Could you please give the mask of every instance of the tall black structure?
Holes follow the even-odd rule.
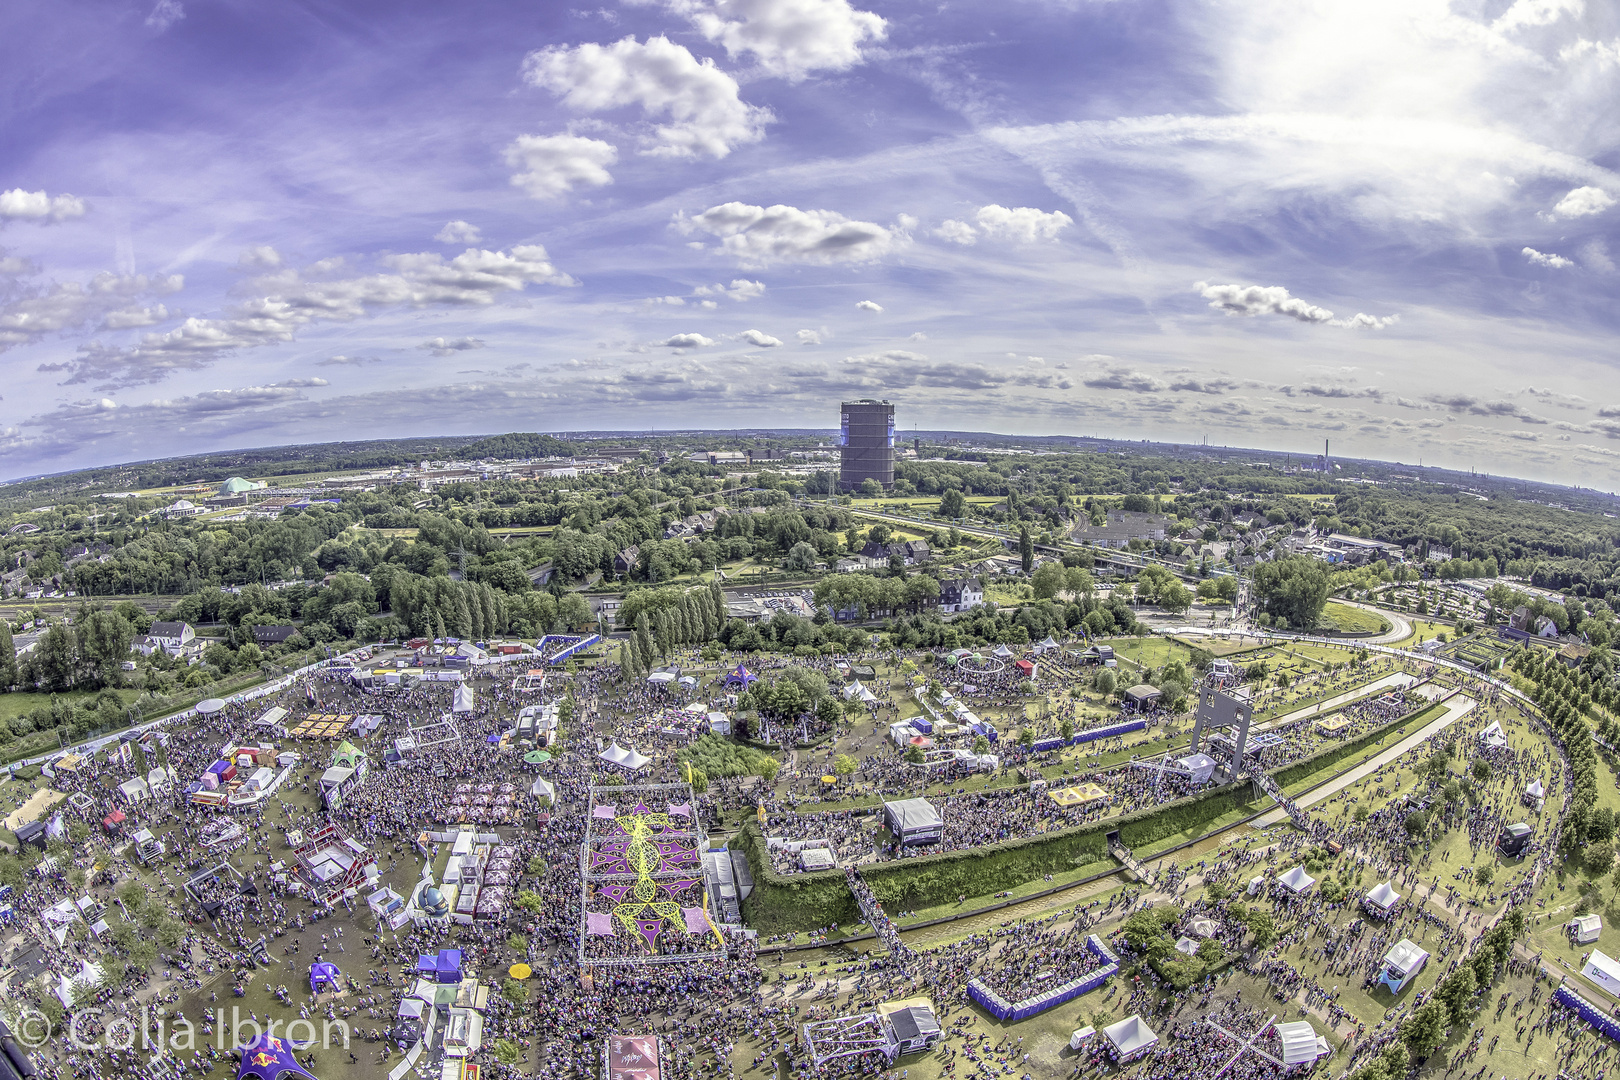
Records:
[[[866,479],[873,479],[886,490],[892,487],[894,479],[894,406],[890,402],[866,399],[856,402],[844,402],[841,407],[840,448],[840,488],[847,491],[859,488]]]

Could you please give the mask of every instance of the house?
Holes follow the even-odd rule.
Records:
[[[1094,525],[1085,518],[1073,528],[1072,537],[1075,541],[1110,548],[1125,548],[1131,540],[1156,542],[1164,540],[1170,519],[1162,515],[1130,511],[1110,511],[1104,524]]]
[[[923,540],[899,541],[883,544],[869,540],[861,550],[862,557],[885,566],[893,556],[899,555],[907,566],[927,561],[932,554],[928,544]]]
[[[298,627],[291,625],[262,625],[253,627],[254,642],[261,647],[265,647],[283,644],[298,632]]]
[[[1539,638],[1555,639],[1560,635],[1555,622],[1550,617],[1542,616],[1536,620],[1534,632]]]
[[[982,583],[976,576],[945,580],[940,583],[939,610],[944,613],[953,613],[966,611],[984,602],[984,593]]]
[[[1572,643],[1564,646],[1556,654],[1560,662],[1570,668],[1577,668],[1592,654],[1592,649],[1585,645]]]
[[[1511,629],[1527,632],[1533,632],[1533,620],[1531,610],[1526,606],[1520,606],[1515,609],[1510,617],[1509,624]]]
[[[639,545],[630,545],[616,554],[613,560],[613,569],[616,575],[624,576],[629,573],[637,564],[639,557]]]
[[[134,647],[147,656],[160,650],[171,656],[179,656],[188,651],[187,647],[195,637],[194,629],[188,624],[183,622],[154,622],[146,635],[136,641]]]

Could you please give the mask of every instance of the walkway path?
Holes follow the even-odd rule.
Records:
[[[1343,775],[1300,796],[1296,803],[1302,808],[1307,808],[1362,780],[1413,747],[1436,734],[1473,709],[1477,703],[1472,697],[1459,693],[1447,700],[1443,714],[1373,758]],[[1254,827],[1263,829],[1279,823],[1288,817],[1286,811],[1280,807],[1255,820]]]
[[[1343,704],[1366,697],[1384,688],[1404,688],[1418,681],[1416,677],[1404,672],[1394,672],[1372,683],[1361,686],[1313,705],[1308,705],[1274,718],[1266,723],[1253,726],[1252,731],[1262,731],[1274,726],[1279,726],[1310,715],[1329,712]]]

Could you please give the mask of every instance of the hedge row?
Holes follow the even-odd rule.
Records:
[[[927,907],[954,902],[961,896],[984,896],[1108,858],[1106,834],[1117,829],[1127,847],[1140,847],[1204,825],[1234,810],[1251,808],[1248,785],[1226,785],[1153,807],[1028,838],[864,866],[860,871],[876,897],[890,910]],[[757,821],[749,820],[737,840],[750,860],[755,886],[742,908],[750,926],[766,933],[797,931],[853,921],[859,917],[841,870],[782,876],[775,873],[765,855]]]

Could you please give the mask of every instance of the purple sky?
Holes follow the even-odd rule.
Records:
[[[1188,0],[1015,0],[930,5],[839,0],[639,0],[580,10],[550,3],[12,2],[0,14],[0,477],[233,446],[503,430],[835,425],[838,398],[879,394],[897,401],[900,426],[1159,438],[1334,452],[1620,488],[1620,272],[1620,8],[1577,0]]]

